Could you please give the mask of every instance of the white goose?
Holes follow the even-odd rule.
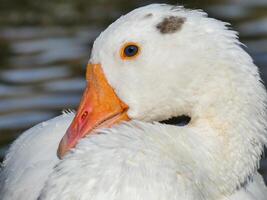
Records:
[[[266,126],[266,105],[267,96],[256,67],[251,58],[240,46],[236,32],[226,29],[226,23],[210,18],[203,11],[189,10],[181,7],[159,4],[153,4],[135,10],[120,18],[106,29],[95,41],[90,61],[88,66],[87,79],[90,86],[86,90],[76,117],[72,113],[63,115],[33,127],[16,140],[6,157],[1,174],[1,200],[56,200],[60,199],[69,200],[126,200],[264,200],[267,196],[267,190],[261,177],[257,172],[263,148],[267,141]],[[73,121],[64,137],[64,133],[73,119]],[[115,126],[111,125],[123,121],[128,121]],[[63,159],[58,160],[56,150]],[[58,142],[63,138],[58,149]],[[96,129],[111,126],[112,128]],[[89,134],[85,139],[80,139]]]

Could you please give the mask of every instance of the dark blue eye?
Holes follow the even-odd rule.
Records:
[[[138,54],[139,48],[138,46],[134,45],[129,45],[125,47],[124,50],[124,56],[127,57],[132,57]]]

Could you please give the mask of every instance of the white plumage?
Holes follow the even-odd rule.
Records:
[[[0,199],[7,200],[33,200],[37,199],[41,190],[44,186],[45,182],[52,171],[54,166],[58,163],[59,160],[56,154],[59,142],[65,133],[66,130],[74,116],[74,114],[66,114],[39,124],[23,133],[12,145],[3,163],[3,168],[0,174]]]
[[[258,74],[258,70],[250,57],[240,46],[235,32],[227,29],[225,23],[209,18],[203,12],[160,4],[153,4],[133,11],[119,19],[107,28],[95,41],[90,62],[101,64],[106,77],[120,99],[129,106],[128,115],[134,120],[108,129],[98,130],[99,134],[85,138],[62,160],[57,160],[56,151],[59,142],[73,118],[73,114],[66,114],[39,125],[25,132],[12,146],[7,155],[1,175],[1,200],[16,200],[21,199],[34,200],[38,198],[42,200],[70,199],[115,200],[166,200],[264,200],[267,196],[267,190],[261,177],[257,172],[259,162],[266,140],[266,104],[267,96]],[[121,60],[119,51],[124,42],[134,42],[140,45],[141,49],[140,55],[134,60],[129,61]],[[184,18],[184,23],[174,32],[161,33],[157,25],[170,16]],[[157,123],[160,121],[184,114],[191,117],[190,123],[182,127]]]

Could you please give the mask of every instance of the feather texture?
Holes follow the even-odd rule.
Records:
[[[40,124],[24,133],[11,147],[4,162],[0,176],[1,200],[55,200],[59,199],[70,200],[125,200],[219,200],[265,200],[267,195],[267,190],[261,176],[257,172],[264,146],[267,142],[267,112],[266,108],[267,94],[259,76],[258,69],[251,58],[240,46],[236,32],[228,29],[229,24],[210,18],[203,11],[186,9],[180,6],[172,6],[164,4],[153,4],[135,10],[120,18],[103,31],[95,41],[90,59],[90,63],[100,63],[108,82],[122,101],[130,107],[127,113],[132,121],[108,129],[96,130],[99,134],[82,139],[76,147],[60,161],[55,155],[59,142],[75,114],[66,112],[61,116]],[[120,56],[121,47],[129,41],[139,45],[141,51],[134,60],[122,60]],[[157,123],[174,117],[188,115],[191,120],[183,126],[175,126]]]

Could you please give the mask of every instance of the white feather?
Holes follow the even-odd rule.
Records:
[[[2,169],[0,173],[0,199],[5,200],[36,200],[41,190],[44,186],[45,181],[47,180],[50,173],[52,172],[55,165],[59,160],[56,153],[60,139],[62,138],[74,115],[70,113],[71,114],[65,114],[45,122],[39,124],[23,133],[11,146],[2,165]]]
[[[209,138],[214,141],[207,141],[205,136],[198,133],[196,129],[192,128],[170,126],[138,122],[133,122],[118,126],[111,129],[100,130],[98,135],[91,136],[82,140],[76,148],[57,165],[40,197],[41,200],[51,200],[62,199],[66,200],[75,199],[84,200],[88,199],[101,200],[105,199],[114,200],[120,200],[124,199],[133,200],[159,200],[163,199],[176,200],[195,200],[224,199],[231,198],[234,200],[241,200],[240,196],[250,199],[257,195],[257,198],[263,200],[267,192],[263,193],[265,188],[261,176],[256,173],[253,177],[253,182],[249,181],[247,185],[248,189],[243,188],[238,190],[232,198],[230,193],[221,194],[217,179],[224,178],[219,176],[217,170],[223,155],[221,155],[223,145],[214,138]]]
[[[261,177],[257,172],[263,148],[267,141],[266,127],[267,123],[266,101],[267,94],[259,76],[258,70],[251,58],[240,46],[236,32],[227,29],[228,24],[208,17],[204,12],[161,4],[153,4],[135,10],[120,18],[106,29],[95,41],[90,62],[100,63],[108,81],[122,101],[129,106],[128,114],[134,121],[101,131],[101,134],[83,139],[74,150],[61,161],[56,158],[57,145],[74,115],[67,115],[48,122],[46,127],[39,125],[23,134],[12,146],[7,157],[1,174],[2,200],[16,200],[21,199],[34,200],[38,197],[43,200],[70,199],[115,200],[151,200],[161,199],[178,200],[266,200],[267,190]],[[181,17],[186,20],[179,30],[174,33],[162,34],[156,27],[165,18],[170,16]],[[135,42],[141,47],[140,55],[134,60],[121,60],[120,55],[121,47],[127,42]],[[189,115],[192,119],[187,126],[181,127],[152,123],[184,114]]]

